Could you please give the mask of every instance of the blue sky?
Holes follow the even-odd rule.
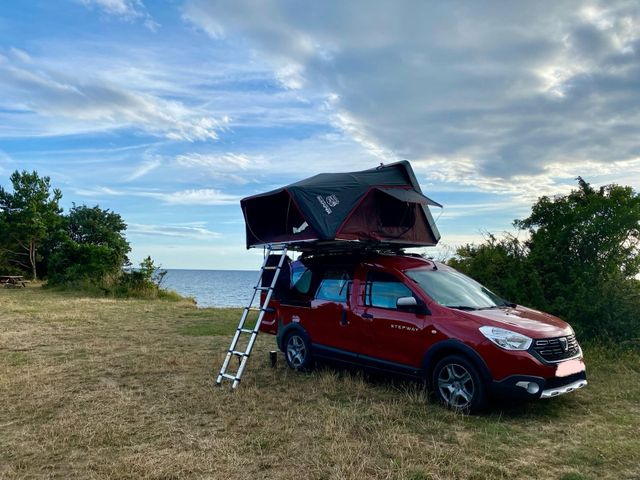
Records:
[[[510,232],[512,219],[524,217],[536,197],[568,192],[578,175],[597,185],[609,182],[640,185],[640,8],[636,2],[454,2],[298,1],[117,0],[4,1],[0,16],[0,184],[6,185],[13,169],[36,169],[63,190],[66,209],[74,202],[114,209],[126,219],[134,262],[149,254],[166,268],[255,269],[259,253],[244,250],[244,227],[238,199],[321,172],[359,170],[400,159],[410,159],[426,194],[446,206],[437,222],[443,237],[437,256],[462,243],[481,239],[483,232]]]

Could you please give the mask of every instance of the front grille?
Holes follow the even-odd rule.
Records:
[[[533,344],[533,349],[545,360],[551,362],[556,362],[576,356],[580,352],[580,348],[574,334],[565,337],[561,337],[535,340]],[[564,347],[565,341],[566,339],[566,350]]]

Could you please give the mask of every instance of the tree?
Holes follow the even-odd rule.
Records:
[[[161,266],[157,266],[151,257],[148,256],[142,260],[139,265],[139,270],[145,282],[154,284],[160,287],[168,271],[162,269]]]
[[[608,185],[595,190],[579,176],[579,188],[567,195],[554,197],[541,197],[532,208],[532,213],[528,218],[514,222],[517,227],[528,230],[530,234],[529,246],[532,258],[543,269],[554,276],[557,282],[566,283],[577,272],[595,277],[605,277],[614,273],[630,279],[640,272],[640,198],[631,187]],[[554,253],[556,257],[550,258],[549,253]]]
[[[37,269],[38,261],[42,259],[39,255],[40,247],[60,224],[61,220],[61,209],[58,205],[62,195],[59,189],[51,189],[50,177],[41,177],[34,171],[30,173],[26,171],[21,172],[15,171],[10,178],[14,190],[10,193],[0,186],[0,224],[3,231],[1,248],[9,263],[31,271],[32,279],[37,279]]]
[[[514,224],[530,233],[530,238],[527,243],[530,264],[542,281],[543,291],[547,304],[558,314],[574,321],[586,336],[607,336],[620,338],[632,334],[640,335],[640,282],[635,278],[640,272],[640,196],[629,186],[609,185],[596,189],[579,177],[579,188],[566,195],[540,198],[532,208],[531,216]]]
[[[54,248],[49,261],[49,282],[53,284],[83,280],[89,280],[95,283],[102,283],[110,277],[117,279],[122,273],[122,268],[129,263],[127,255],[130,250],[130,246],[124,235],[127,226],[119,214],[96,207],[78,206],[74,204],[66,218],[66,226],[65,233]]]
[[[516,227],[529,233],[528,241],[520,242],[512,236],[498,241],[492,235],[482,245],[469,245],[459,248],[450,264],[477,279],[508,299],[559,315],[571,323],[583,337],[622,339],[640,335],[640,282],[636,277],[640,272],[640,196],[629,186],[609,185],[596,189],[578,177],[578,188],[567,195],[540,198],[533,206],[529,217],[513,222]]]

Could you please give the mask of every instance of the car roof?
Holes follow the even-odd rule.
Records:
[[[450,269],[445,265],[417,254],[395,253],[366,253],[368,254],[348,255],[327,255],[319,254],[306,257],[301,259],[303,264],[312,270],[315,268],[321,269],[328,268],[355,266],[358,264],[389,270],[403,271],[418,268],[437,268]]]

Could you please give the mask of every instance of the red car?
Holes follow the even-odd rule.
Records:
[[[554,316],[505,301],[475,281],[446,265],[417,256],[403,254],[311,255],[292,264],[289,285],[279,287],[271,305],[276,312],[266,316],[261,326],[262,331],[277,335],[277,342],[291,368],[301,370],[310,367],[314,359],[322,359],[371,368],[399,375],[423,379],[447,407],[473,412],[484,407],[490,397],[509,395],[524,398],[549,398],[579,389],[587,384],[582,352],[571,326]]]

